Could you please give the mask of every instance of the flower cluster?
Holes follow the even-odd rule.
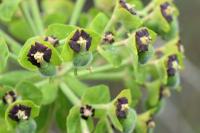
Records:
[[[119,0],[119,2],[121,6],[122,7],[132,14],[135,15],[137,14],[135,9],[129,4],[125,1],[127,0]]]
[[[35,45],[32,45],[30,50],[29,51],[28,55],[26,56],[28,56],[28,60],[34,65],[38,67],[41,67],[41,64],[45,62],[50,62],[51,57],[52,53],[51,49],[50,49],[42,44],[38,42],[35,42]]]
[[[48,36],[46,37],[45,37],[44,41],[46,41],[53,45],[55,47],[57,47],[59,43],[59,41],[56,37],[52,36]]]
[[[118,118],[126,118],[128,111],[129,107],[128,103],[128,99],[126,97],[122,97],[117,99],[116,108],[116,114]]]
[[[70,47],[74,52],[79,53],[81,51],[88,51],[90,48],[92,39],[88,33],[83,30],[77,30],[74,34],[72,38],[71,38],[69,43]]]
[[[86,120],[90,117],[93,117],[95,114],[95,109],[91,107],[93,106],[88,105],[84,105],[86,106],[83,106],[80,108],[81,118]]]
[[[16,105],[10,110],[9,115],[9,117],[13,120],[19,122],[21,120],[28,120],[31,114],[31,108],[30,107],[19,104],[20,105]]]
[[[104,43],[107,43],[111,44],[115,42],[114,35],[113,33],[109,31],[110,32],[106,32],[103,39]]]
[[[177,70],[179,66],[178,65],[178,60],[177,55],[173,54],[175,55],[172,55],[168,56],[167,67],[167,72],[168,76],[174,76],[175,75]]]
[[[11,91],[6,92],[2,99],[4,104],[10,104],[16,101],[17,97],[16,92],[15,93],[12,89]]]
[[[164,18],[169,22],[171,22],[173,20],[173,16],[174,10],[172,6],[171,6],[169,2],[166,2],[160,5],[161,12]]]
[[[138,31],[137,31],[135,35],[137,45],[137,49],[139,53],[145,52],[148,51],[148,46],[151,42],[151,38],[147,29],[142,29]]]

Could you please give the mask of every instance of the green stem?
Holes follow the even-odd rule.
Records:
[[[6,33],[2,30],[0,28],[0,36],[4,37],[4,38],[8,44],[11,49],[11,50],[14,54],[18,55],[19,51],[20,53],[21,48],[20,44],[11,37]]]
[[[140,12],[144,15],[145,15],[153,9],[155,8],[155,3],[156,5],[157,0],[153,0]]]
[[[106,121],[106,125],[108,130],[108,133],[113,133],[113,131],[110,123],[107,117],[105,120]]]
[[[30,0],[30,4],[32,5],[30,5],[32,12],[32,13],[34,20],[36,26],[38,26],[38,31],[40,35],[42,35],[44,31],[43,32],[44,29],[42,19],[40,15],[39,9],[38,6],[37,0]]]
[[[78,76],[84,76],[88,75],[92,73],[96,73],[106,71],[114,68],[113,65],[109,64],[106,64],[106,65],[99,67],[97,67],[90,71],[88,70],[83,70],[78,72]],[[130,63],[129,59],[126,60],[125,59],[119,67],[122,67]],[[73,73],[69,73],[72,75],[73,75]]]
[[[60,85],[60,87],[62,91],[66,96],[67,98],[68,96],[68,98],[71,102],[72,103],[75,105],[80,105],[80,100],[79,99],[71,90],[63,81]]]
[[[78,77],[85,80],[121,80],[123,77],[125,72],[121,71],[123,72],[114,72],[100,73],[95,73],[91,75],[83,76]]]
[[[9,53],[9,57],[12,58],[12,59],[17,61],[18,59],[18,58],[15,54],[11,53]]]
[[[82,133],[90,133],[88,126],[85,120],[81,119],[81,123]]]
[[[70,23],[68,24],[72,25],[76,25],[78,19],[82,9],[85,3],[85,0],[77,0],[76,3],[73,13],[71,17]]]
[[[21,9],[23,13],[25,18],[28,23],[34,34],[35,35],[37,35],[37,31],[35,27],[37,26],[33,23],[32,17],[31,19],[31,14],[30,14],[28,5],[27,1],[23,1],[25,2],[22,2],[21,7]]]
[[[117,10],[118,6],[118,5],[117,3],[112,14],[111,18],[107,24],[104,29],[104,33],[108,31],[115,22],[116,20],[116,14],[115,14]]]

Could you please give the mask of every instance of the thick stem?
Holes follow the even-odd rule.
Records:
[[[18,55],[18,53],[19,53],[21,48],[20,44],[11,37],[6,33],[2,30],[0,28],[0,36],[4,37],[4,38],[8,44],[11,50],[14,54]]]
[[[31,6],[32,14],[34,19],[35,25],[36,25],[38,29],[39,35],[42,35],[44,31],[44,29],[42,19],[40,15],[40,12],[38,6],[37,0],[30,0],[30,5],[31,3],[30,8]]]
[[[77,22],[80,15],[82,9],[84,5],[86,0],[77,0],[73,13],[71,17],[70,23],[68,24],[72,25],[76,25]]]
[[[68,98],[71,102],[72,103],[75,105],[80,105],[80,100],[78,98],[71,90],[63,81],[60,85],[60,87],[62,91],[65,95],[67,98],[68,96]]]
[[[29,11],[28,3],[25,1],[23,3],[22,1],[21,8],[21,9],[25,18],[28,23],[34,34],[35,35],[37,35],[37,31],[35,27],[36,27],[36,26],[33,21],[31,17],[31,15]]]

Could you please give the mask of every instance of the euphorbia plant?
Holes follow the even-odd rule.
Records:
[[[0,7],[0,17],[1,21],[0,40],[0,95],[1,99],[0,106],[0,133],[11,133],[15,132],[26,133],[46,133],[54,127],[60,132],[75,133],[113,133],[117,131],[127,133],[142,133],[153,132],[155,125],[155,117],[164,105],[165,98],[170,96],[171,91],[180,91],[180,80],[179,73],[183,66],[184,51],[179,39],[178,12],[172,0],[151,0],[145,7],[141,0],[94,0],[92,5],[88,7],[85,0],[79,0],[75,1],[67,0],[2,0]],[[94,80],[101,81],[108,81],[123,85],[120,91],[113,87],[99,82],[94,86],[89,82]],[[112,93],[112,99],[110,91],[119,93]],[[84,5],[88,8],[83,10]],[[145,92],[146,97],[142,96]]]

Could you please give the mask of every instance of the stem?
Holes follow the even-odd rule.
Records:
[[[9,53],[9,57],[17,61],[18,59],[18,58],[15,54],[11,53]]]
[[[60,85],[60,87],[62,91],[68,98],[71,102],[72,103],[75,105],[80,105],[80,100],[78,98],[70,89],[63,81]]]
[[[116,13],[118,6],[118,5],[117,3],[112,14],[111,18],[104,29],[104,33],[108,31],[113,24],[114,22],[115,24],[116,18],[115,13]]]
[[[78,76],[83,76],[88,75],[92,73],[95,73],[110,70],[108,69],[113,69],[113,65],[109,64],[106,64],[106,65],[99,67],[94,68],[92,71],[87,70],[83,70],[79,72],[78,71]],[[122,67],[128,64],[129,64],[130,60],[129,62],[129,59],[126,60],[125,59],[119,67]],[[69,73],[72,75],[73,75],[73,73]]]
[[[3,36],[6,41],[9,45],[9,46],[11,49],[11,50],[13,53],[18,55],[19,51],[20,53],[21,45],[6,33],[2,30],[0,28],[0,36]]]
[[[22,1],[21,8],[21,9],[23,13],[25,18],[28,23],[34,34],[35,35],[37,35],[37,31],[35,27],[37,25],[34,24],[30,14],[28,5],[26,1],[24,1],[23,3]]]
[[[150,11],[155,8],[155,3],[156,5],[157,0],[152,0],[141,12],[141,14],[145,15],[146,14]]]
[[[81,119],[81,123],[82,133],[90,133],[88,126],[85,120]]]
[[[72,25],[76,25],[78,19],[82,9],[85,3],[85,0],[77,0],[76,3],[72,16],[69,24]]]
[[[36,26],[38,26],[37,29],[38,27],[38,31],[41,36],[43,33],[44,28],[43,25],[42,18],[41,18],[38,6],[37,0],[30,0],[31,7],[32,13],[35,23]]]
[[[108,133],[113,133],[113,131],[109,121],[107,117],[105,120],[106,120],[106,124],[108,131]]]
[[[121,80],[124,75],[124,74],[123,70],[122,72],[116,72],[102,73],[95,73],[91,75],[84,76],[80,76],[81,79],[88,80]]]

